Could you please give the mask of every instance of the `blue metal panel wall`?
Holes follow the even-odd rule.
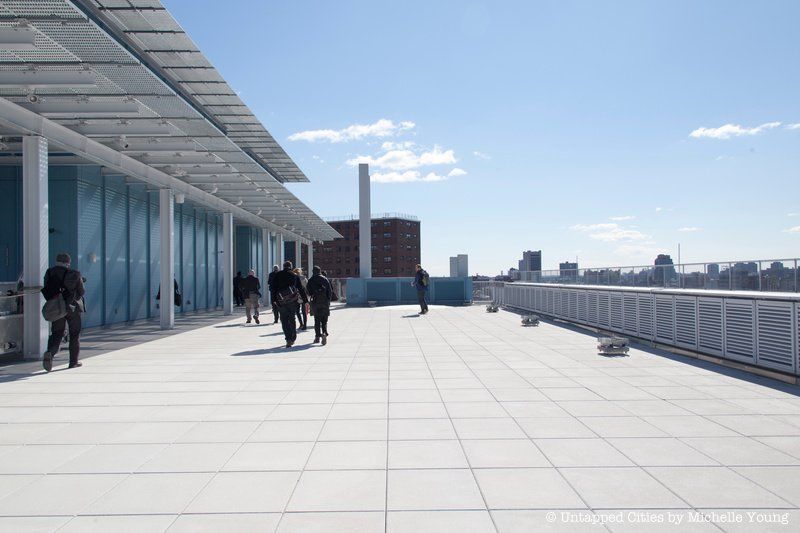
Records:
[[[148,219],[149,227],[149,256],[148,260],[149,268],[149,288],[147,296],[148,306],[149,312],[148,316],[155,317],[159,315],[155,298],[159,290],[160,284],[160,253],[161,249],[160,238],[159,201],[157,194],[148,194],[148,207],[149,215]]]
[[[217,279],[216,283],[217,285],[218,301],[220,306],[222,305],[224,280],[223,263],[223,227],[221,219],[218,219],[217,230],[217,244],[218,248],[217,261]]]
[[[250,263],[251,248],[250,229],[248,226],[240,226],[236,225],[234,233],[234,248],[235,252],[234,257],[234,273],[239,272],[245,275]]]
[[[196,300],[198,309],[205,309],[209,307],[208,294],[208,269],[207,224],[207,213],[198,211],[196,219],[197,236],[196,249],[196,277],[197,281]]]
[[[128,227],[127,190],[122,177],[107,177],[105,187],[105,273],[104,277],[105,285],[105,324],[128,321]]]
[[[128,226],[130,255],[128,268],[129,286],[129,320],[145,319],[148,315],[149,286],[148,281],[149,272],[148,249],[148,217],[147,194],[144,185],[131,185],[129,189],[129,222]]]
[[[0,168],[0,281],[17,281],[22,271],[22,191],[21,166],[5,166]]]
[[[73,167],[59,167],[49,167],[49,180],[48,184],[49,202],[49,264],[53,265],[59,252],[66,252],[75,258],[78,249],[77,236],[77,169]]]
[[[178,204],[174,204],[174,229],[173,236],[174,256],[173,260],[174,264],[174,276],[181,292],[185,291],[182,264],[183,266],[183,223],[182,225],[183,218],[182,213],[183,209],[183,205]],[[182,312],[183,308],[177,308],[176,312]]]
[[[87,279],[85,300],[87,309],[84,317],[84,326],[88,327],[102,325],[104,316],[103,281],[104,262],[103,233],[104,222],[103,218],[103,187],[98,168],[97,175],[93,176],[85,174],[80,177],[77,184],[78,204],[78,268]]]
[[[192,311],[196,309],[196,303],[195,252],[195,229],[194,208],[187,204],[183,204],[182,253],[183,277],[183,312]]]

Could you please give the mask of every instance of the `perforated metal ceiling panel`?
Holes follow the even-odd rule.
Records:
[[[0,77],[4,71],[90,71],[94,80],[94,86],[56,87],[0,87],[0,95],[37,113],[36,104],[27,102],[31,95],[49,103],[113,104],[122,100],[136,103],[139,113],[100,118],[96,115],[64,114],[45,116],[141,160],[155,154],[175,157],[175,165],[162,158],[161,167],[170,166],[172,175],[205,191],[220,190],[219,196],[237,203],[241,200],[241,207],[310,240],[329,240],[340,235],[282,186],[282,182],[309,181],[302,172],[206,58],[158,0],[0,0],[0,27],[28,27],[35,31],[35,50],[0,50]],[[218,174],[213,165],[198,168],[181,165],[180,156],[211,153],[215,158]],[[152,152],[125,149],[127,136],[153,148]],[[171,152],[159,149],[158,144],[181,141],[189,148]],[[157,130],[157,137],[142,136],[148,128]]]

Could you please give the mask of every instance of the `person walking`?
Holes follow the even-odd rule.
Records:
[[[241,271],[237,271],[237,273],[233,280],[233,295],[235,306],[240,306],[244,305],[244,300],[242,290],[242,283],[244,279],[242,275]]]
[[[299,329],[303,331],[307,330],[307,322],[308,310],[305,306],[301,306],[301,308],[298,308],[297,315],[299,325]],[[308,279],[303,275],[303,271],[301,267],[294,268],[294,273],[298,276],[300,280],[304,290],[306,290]]]
[[[261,295],[260,288],[261,290],[260,280],[255,276],[255,272],[252,268],[248,273],[247,277],[243,279],[241,284],[242,296],[244,300],[247,318],[246,323],[251,323],[251,314],[256,324],[260,324],[259,319],[259,302]]]
[[[415,267],[416,272],[414,281],[411,284],[416,288],[420,310],[420,314],[427,314],[428,312],[427,295],[429,283],[429,276],[419,263]]]
[[[308,296],[310,300],[310,311],[314,318],[314,326],[315,334],[314,343],[319,343],[321,339],[322,345],[326,345],[328,334],[327,326],[330,313],[330,304],[332,300],[332,288],[330,282],[321,272],[320,267],[314,266],[312,270],[313,274],[306,284]]]
[[[279,319],[279,315],[278,308],[272,295],[274,280],[275,275],[280,271],[278,265],[274,265],[272,271],[269,275],[267,280],[268,290],[270,294],[271,306],[274,317],[273,325],[277,323]]]
[[[71,256],[67,253],[58,253],[56,260],[56,264],[47,270],[44,277],[44,283],[41,292],[47,301],[62,295],[66,308],[66,315],[56,320],[51,323],[51,333],[48,340],[47,349],[43,356],[43,368],[49,373],[52,369],[53,358],[58,352],[66,330],[69,332],[69,368],[75,368],[83,365],[79,362],[80,342],[80,337],[82,326],[81,313],[85,312],[84,294],[85,294],[84,280],[80,272],[71,268]]]
[[[308,306],[308,299],[299,277],[293,272],[291,261],[285,261],[283,269],[275,274],[271,290],[272,299],[277,305],[286,342],[286,348],[291,348],[296,340],[297,332],[295,319],[299,305]]]

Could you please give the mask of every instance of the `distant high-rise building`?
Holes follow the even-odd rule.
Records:
[[[664,286],[676,277],[675,274],[674,263],[669,254],[660,254],[655,258],[654,265],[656,267],[654,270],[654,281],[656,285]]]
[[[561,278],[577,278],[577,272],[579,267],[577,262],[570,262],[569,261],[565,262],[559,263],[559,274]]]
[[[712,280],[718,280],[720,273],[720,269],[719,264],[712,263],[707,265],[707,269],[706,270],[708,278]]]
[[[450,277],[468,277],[468,255],[464,254],[457,254],[459,255],[450,258]]]
[[[541,255],[541,250],[538,251],[527,251],[523,252],[523,258],[519,262],[519,271],[542,271],[541,264],[542,266]]]

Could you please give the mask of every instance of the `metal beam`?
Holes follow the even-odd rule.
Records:
[[[8,127],[27,135],[39,135],[67,151],[86,158],[100,165],[109,167],[125,175],[134,177],[152,185],[170,188],[174,191],[184,193],[188,199],[220,212],[230,212],[238,219],[253,226],[285,231],[266,220],[169,175],[132,158],[55,122],[23,108],[4,98],[0,98],[0,126]]]

